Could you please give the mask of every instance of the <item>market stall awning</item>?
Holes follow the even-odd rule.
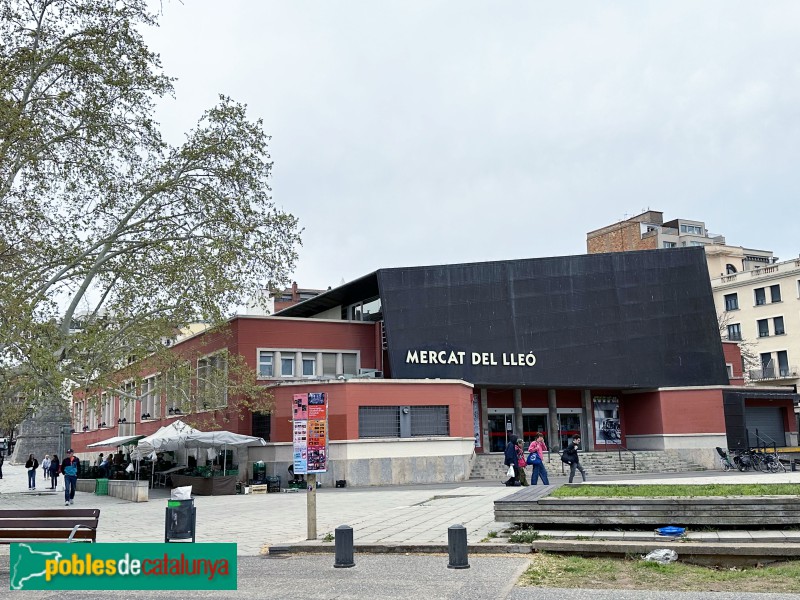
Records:
[[[120,446],[129,444],[145,437],[144,435],[134,435],[132,436],[116,436],[103,441],[93,443],[87,445],[87,448],[110,446]]]
[[[202,448],[257,446],[266,446],[266,442],[263,438],[238,434],[227,431],[213,431],[209,432],[198,432],[191,434],[186,437],[186,446]]]

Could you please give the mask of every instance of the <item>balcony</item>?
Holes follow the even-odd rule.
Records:
[[[792,379],[798,379],[800,371],[797,366],[777,368],[772,367],[750,370],[749,373],[749,377],[751,381],[771,380]]]
[[[749,279],[751,282],[753,278],[759,278],[769,276],[778,276],[791,274],[800,270],[800,258],[758,267],[748,270],[715,278],[712,278],[712,287],[734,282],[746,283]]]

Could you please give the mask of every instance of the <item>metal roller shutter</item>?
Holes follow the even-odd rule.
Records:
[[[775,407],[746,407],[745,412],[746,427],[750,436],[750,444],[755,446],[756,442],[755,434],[757,429],[760,437],[769,443],[770,439],[775,441],[778,446],[785,446],[784,422],[781,408]]]

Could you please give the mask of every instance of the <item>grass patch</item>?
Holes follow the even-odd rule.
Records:
[[[517,583],[522,586],[534,586],[566,588],[660,590],[681,591],[747,592],[797,592],[797,582],[800,578],[800,561],[777,563],[773,565],[743,568],[712,568],[685,564],[678,562],[667,565],[661,565],[636,558],[590,558],[539,553],[534,555],[531,565]]]
[[[645,484],[641,485],[596,485],[562,486],[553,492],[550,497],[659,497],[676,496],[680,497],[741,496],[800,495],[800,484],[706,484],[702,485],[658,484]]]

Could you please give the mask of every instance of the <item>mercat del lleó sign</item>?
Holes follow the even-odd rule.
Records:
[[[408,350],[406,358],[406,364],[430,364],[453,365],[464,365],[468,359],[472,365],[489,366],[495,366],[499,365],[506,366],[533,367],[536,363],[536,357],[533,352],[525,353],[499,353],[497,358],[494,352],[481,352],[418,350]]]

